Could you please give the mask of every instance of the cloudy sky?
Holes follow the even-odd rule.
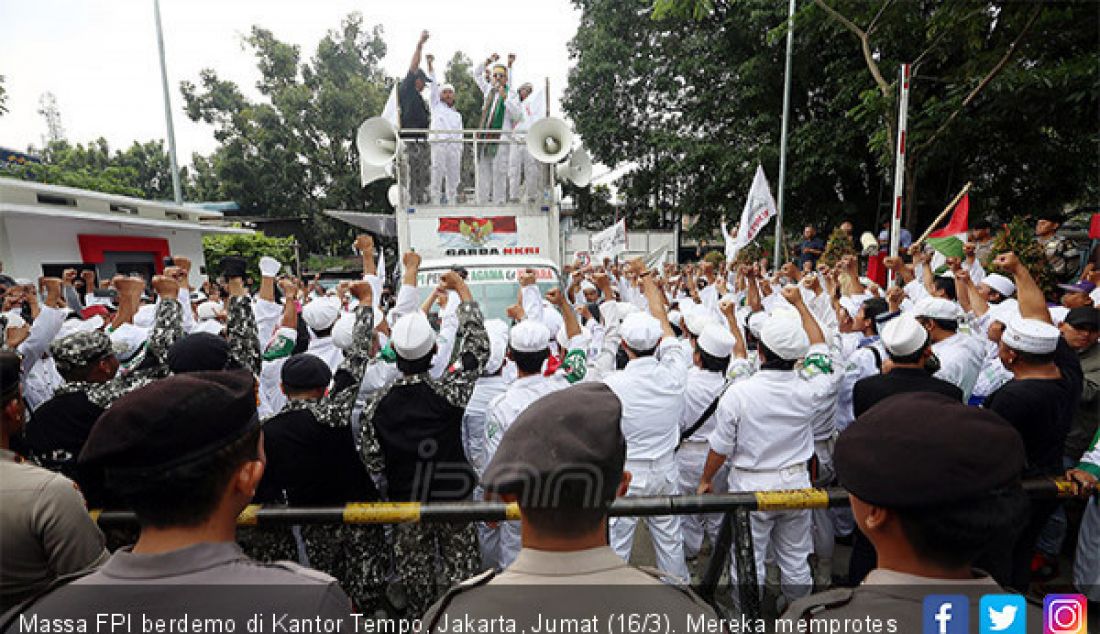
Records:
[[[342,17],[353,11],[362,12],[368,25],[382,24],[388,49],[384,69],[391,75],[400,74],[407,66],[420,31],[426,28],[433,34],[425,49],[443,61],[461,49],[476,60],[491,51],[517,53],[516,77],[550,78],[553,108],[560,114],[558,103],[570,64],[566,44],[576,31],[580,15],[568,0],[515,0],[511,2],[476,0],[160,0],[179,160],[187,165],[193,152],[207,154],[217,147],[210,127],[187,120],[178,88],[180,80],[197,80],[200,69],[213,67],[223,79],[233,80],[252,97],[257,76],[253,57],[242,49],[241,39],[255,23],[271,30],[278,38],[300,46],[303,59],[309,59],[324,32],[338,26]],[[47,127],[37,111],[40,96],[48,90],[56,95],[67,139],[81,143],[103,135],[113,148],[166,135],[153,15],[153,0],[0,0],[0,74],[6,75],[9,113],[0,118],[0,146],[18,149],[41,144]]]

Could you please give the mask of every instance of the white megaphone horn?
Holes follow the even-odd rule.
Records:
[[[360,157],[360,161],[369,165],[380,167],[386,166],[393,161],[397,154],[400,143],[396,127],[389,121],[381,117],[373,117],[361,124],[357,132],[356,144]]]
[[[400,201],[399,194],[399,186],[395,183],[389,187],[387,194],[387,198],[392,207],[397,208]]]
[[[565,121],[557,118],[549,117],[538,121],[532,125],[527,134],[527,146],[530,153],[538,162],[549,164],[557,163],[567,156],[571,149],[573,135]]]
[[[588,153],[583,148],[579,148],[572,152],[568,160],[556,166],[556,172],[558,179],[567,181],[578,187],[585,187],[590,183],[593,169],[591,159]]]
[[[360,165],[361,183],[364,188],[371,183],[389,177],[389,173],[385,167],[371,165],[360,159]]]

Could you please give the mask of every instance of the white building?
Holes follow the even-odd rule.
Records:
[[[210,225],[203,222],[222,219],[221,212],[92,191],[0,177],[0,260],[5,275],[33,280],[43,275],[58,276],[64,268],[95,269],[100,279],[136,271],[147,276],[163,271],[163,258],[173,255],[185,256],[193,260],[192,283],[198,284],[204,277],[202,235],[216,233],[250,234],[249,230]]]

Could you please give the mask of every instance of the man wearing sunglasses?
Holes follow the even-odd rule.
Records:
[[[501,131],[514,129],[515,124],[505,105],[509,96],[511,77],[511,67],[515,59],[515,54],[509,54],[507,65],[499,62],[500,56],[494,53],[474,70],[474,77],[484,95],[483,106],[478,127],[483,131],[478,134],[478,139],[485,142],[478,147],[478,165],[477,198],[479,204],[493,203],[502,204],[508,200],[507,187],[509,165],[509,146],[503,142]]]

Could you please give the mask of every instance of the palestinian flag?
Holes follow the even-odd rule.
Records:
[[[956,206],[948,223],[945,227],[928,235],[927,242],[937,253],[932,262],[932,268],[937,269],[937,260],[945,261],[947,257],[956,257],[960,259],[964,257],[964,250],[963,246],[967,240],[969,207],[969,194],[967,193],[961,199]]]

